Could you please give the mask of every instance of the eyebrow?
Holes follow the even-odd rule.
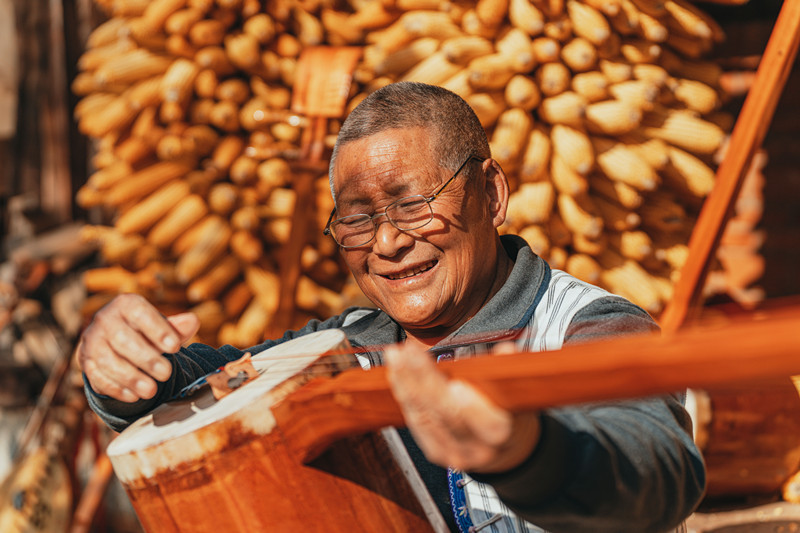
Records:
[[[373,199],[368,197],[357,194],[351,196],[346,193],[339,192],[336,196],[337,211],[343,208],[363,207],[368,208],[373,205]],[[411,192],[407,182],[402,182],[393,184],[390,190],[383,191],[387,198],[392,201],[412,194],[422,194],[420,193]]]

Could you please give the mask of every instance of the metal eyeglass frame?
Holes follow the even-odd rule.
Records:
[[[377,234],[377,223],[374,222],[376,218],[386,215],[389,222],[400,231],[408,231],[420,228],[430,223],[433,219],[433,211],[430,205],[461,172],[471,160],[475,160],[483,163],[486,159],[475,155],[470,155],[458,168],[452,176],[432,195],[428,197],[421,195],[413,195],[397,199],[384,209],[381,213],[377,213],[371,216],[366,214],[358,214],[350,215],[334,220],[333,217],[336,212],[336,206],[331,212],[323,232],[324,235],[330,235],[338,245],[344,248],[357,248],[365,245],[374,239]],[[368,217],[365,222],[369,221],[373,222],[373,230],[370,238],[362,243],[354,245],[342,245],[331,230],[331,225],[336,222],[353,217]],[[430,215],[427,221],[414,227],[400,228],[395,222],[386,212],[401,202],[412,199],[421,198],[428,206],[430,210]]]

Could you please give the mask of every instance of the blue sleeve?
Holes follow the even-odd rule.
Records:
[[[631,401],[606,402],[546,410],[542,414],[542,435],[536,449],[526,462],[511,471],[499,474],[473,476],[478,480],[492,485],[506,504],[527,521],[550,531],[637,532],[666,531],[679,525],[699,503],[705,489],[705,470],[701,455],[691,439],[691,421],[682,404],[682,393]],[[595,301],[576,315],[567,332],[564,344],[573,344],[599,338],[650,332],[659,329],[646,312],[621,298],[611,297]]]
[[[207,345],[196,343],[180,349],[176,354],[163,354],[173,366],[173,373],[167,382],[157,382],[157,391],[153,398],[132,403],[124,402],[96,393],[84,376],[84,382],[88,403],[106,424],[116,431],[121,431],[136,420],[162,403],[174,397],[179,391],[192,382],[229,362],[241,357],[248,351],[254,354],[286,341],[317,331],[342,327],[348,314],[359,308],[350,308],[340,315],[321,321],[315,319],[310,321],[301,329],[288,331],[279,339],[266,341],[261,344],[243,350],[227,345],[216,348]]]

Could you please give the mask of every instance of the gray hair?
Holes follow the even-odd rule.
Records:
[[[330,161],[329,178],[331,193],[335,197],[333,187],[333,171],[338,152],[346,143],[364,138],[390,129],[420,127],[433,129],[435,148],[438,154],[438,165],[454,172],[470,155],[486,158],[491,157],[487,135],[474,111],[460,96],[443,88],[416,82],[398,82],[379,89],[368,96],[351,112],[340,129]]]

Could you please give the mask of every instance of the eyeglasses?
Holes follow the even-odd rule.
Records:
[[[342,248],[352,248],[365,245],[375,237],[377,230],[376,218],[385,215],[390,223],[401,232],[420,228],[430,223],[433,218],[433,212],[431,204],[459,174],[469,162],[473,160],[483,162],[483,158],[472,155],[461,164],[450,179],[445,182],[432,196],[416,195],[400,198],[389,205],[383,212],[372,215],[364,214],[355,214],[332,220],[336,210],[335,206],[331,213],[323,233],[332,237]]]

